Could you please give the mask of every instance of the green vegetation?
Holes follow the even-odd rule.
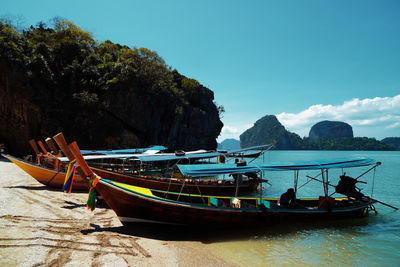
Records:
[[[358,137],[353,138],[349,137],[342,138],[333,138],[321,139],[313,141],[308,138],[304,138],[303,149],[308,150],[394,150],[392,147],[382,142],[375,139],[376,138]]]
[[[175,70],[171,69],[157,53],[146,48],[134,48],[114,43],[108,40],[101,43],[95,41],[91,34],[68,21],[56,18],[53,22],[53,27],[49,27],[41,22],[35,27],[31,26],[20,33],[12,26],[10,21],[5,19],[0,21],[0,64],[13,72],[25,73],[34,90],[46,90],[50,93],[60,93],[68,95],[82,104],[100,104],[102,95],[115,91],[139,92],[154,95],[162,95],[170,99],[181,99],[180,105],[188,104],[187,96],[193,94],[202,87],[198,81],[184,77]]]
[[[400,137],[387,137],[382,140],[382,142],[392,147],[396,150],[400,150]]]

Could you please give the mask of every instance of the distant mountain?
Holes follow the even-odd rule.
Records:
[[[260,119],[249,129],[240,135],[240,144],[242,148],[253,146],[268,144],[274,145],[274,149],[284,150],[287,149],[302,149],[302,139],[297,134],[287,131],[274,115],[267,115]]]
[[[218,143],[218,150],[233,150],[240,149],[240,141],[236,139],[226,139],[220,143]]]
[[[287,131],[274,115],[268,115],[256,121],[253,127],[247,130],[240,135],[241,148],[266,144],[270,144],[274,145],[273,149],[284,150],[368,150],[395,150],[396,145],[400,139],[390,139],[385,141],[391,142],[391,145],[373,138],[361,137],[353,137],[352,127],[348,124],[343,122],[329,121],[323,121],[316,124],[310,129],[310,137],[300,138],[297,134]]]
[[[313,141],[330,138],[343,138],[347,137],[352,138],[354,137],[352,127],[348,124],[344,122],[336,121],[321,121],[311,127],[309,134],[309,138]]]
[[[400,137],[387,137],[382,140],[380,140],[384,143],[393,147],[397,150],[400,150]]]

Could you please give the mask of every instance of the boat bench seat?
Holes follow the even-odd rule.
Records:
[[[212,206],[218,207],[223,206],[223,201],[221,200],[216,198],[210,197],[209,200],[209,205]]]
[[[263,200],[257,199],[257,202],[258,206],[261,206],[262,203],[265,207],[269,209],[274,208],[278,208],[279,206],[275,203],[265,200]]]

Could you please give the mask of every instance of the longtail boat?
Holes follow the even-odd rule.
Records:
[[[63,165],[57,165],[57,160],[55,159],[52,167],[24,160],[8,155],[3,154],[3,156],[12,162],[31,176],[36,180],[42,184],[51,187],[58,188],[62,188],[65,181],[66,169],[61,166]],[[87,180],[82,178],[80,175],[76,175],[74,182],[71,189],[78,190],[85,190],[89,189]]]
[[[222,195],[243,194],[255,191],[260,181],[258,178],[251,177],[243,178],[240,183],[234,183],[232,179],[224,180],[216,180],[212,178],[205,180],[197,179],[193,179],[189,177],[175,177],[163,175],[145,174],[130,174],[122,173],[96,167],[92,167],[98,174],[110,180],[143,187],[161,190],[189,193],[203,194]],[[62,134],[54,135],[54,139],[63,152],[68,157],[64,158],[55,156],[47,151],[42,143],[38,142],[39,146],[43,152],[40,152],[34,140],[30,140],[31,146],[37,154],[37,162],[26,161],[9,155],[3,155],[21,168],[39,182],[50,187],[62,188],[66,181],[67,167],[68,161],[73,160],[65,149],[67,144]],[[141,161],[148,162],[164,160],[176,161],[183,159],[189,159],[213,157],[219,156],[221,154],[200,151],[190,152],[185,155],[176,156],[174,153],[164,153],[156,156],[150,153],[141,155]],[[75,175],[71,190],[88,190],[88,184],[82,173]],[[84,157],[90,159],[97,158],[126,158],[133,157],[137,158],[139,154],[115,154],[111,153],[107,155],[88,155]],[[57,149],[52,147],[53,152]],[[46,139],[46,143],[50,140]]]
[[[92,192],[97,191],[103,198],[107,205],[113,209],[120,220],[124,225],[136,222],[145,222],[169,224],[196,225],[223,225],[227,226],[236,225],[268,225],[272,223],[303,220],[334,219],[342,218],[346,219],[366,216],[370,210],[375,210],[374,203],[383,203],[366,196],[346,195],[346,197],[334,198],[329,197],[327,188],[329,184],[326,170],[333,168],[346,168],[366,166],[372,165],[374,170],[381,163],[367,158],[359,158],[305,162],[298,164],[274,164],[256,167],[272,171],[293,170],[297,172],[301,170],[321,170],[325,195],[315,199],[298,199],[294,206],[280,206],[277,198],[219,197],[215,196],[174,193],[129,185],[102,178],[96,175],[86,163],[79,151],[78,145],[74,142],[68,146],[90,181]],[[219,172],[243,172],[237,167],[232,166],[227,168],[220,167]],[[93,209],[93,196],[89,196],[88,206]],[[199,168],[193,166],[186,166],[186,171],[190,172],[192,167],[199,173]],[[209,173],[213,171],[209,168],[200,168]]]
[[[262,153],[262,151],[257,151],[259,152],[249,153],[239,153],[227,154],[226,157],[235,158],[258,158]]]
[[[237,187],[232,180],[204,180],[184,178],[167,177],[151,175],[127,174],[115,172],[100,168],[92,167],[99,175],[114,181],[161,190],[165,190],[188,193],[197,193],[219,195],[230,195],[235,193]],[[51,167],[51,164],[39,164],[14,157],[10,155],[2,155],[15,164],[36,180],[46,186],[57,188],[62,188],[65,182],[67,171],[67,166],[61,164]],[[238,186],[238,190],[239,194],[249,193],[255,191],[260,181],[252,179],[241,180],[243,181]],[[85,190],[89,189],[87,181],[78,174],[76,174],[72,187],[73,190]],[[54,162],[57,162],[56,157]],[[46,159],[50,160],[51,158]]]

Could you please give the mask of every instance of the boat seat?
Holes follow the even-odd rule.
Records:
[[[219,205],[219,199],[211,197],[209,199],[209,204],[210,206],[214,206],[218,207]]]
[[[275,203],[265,200],[263,200],[257,199],[257,203],[259,207],[262,203],[266,208],[270,209],[273,208],[278,208],[279,206]]]

